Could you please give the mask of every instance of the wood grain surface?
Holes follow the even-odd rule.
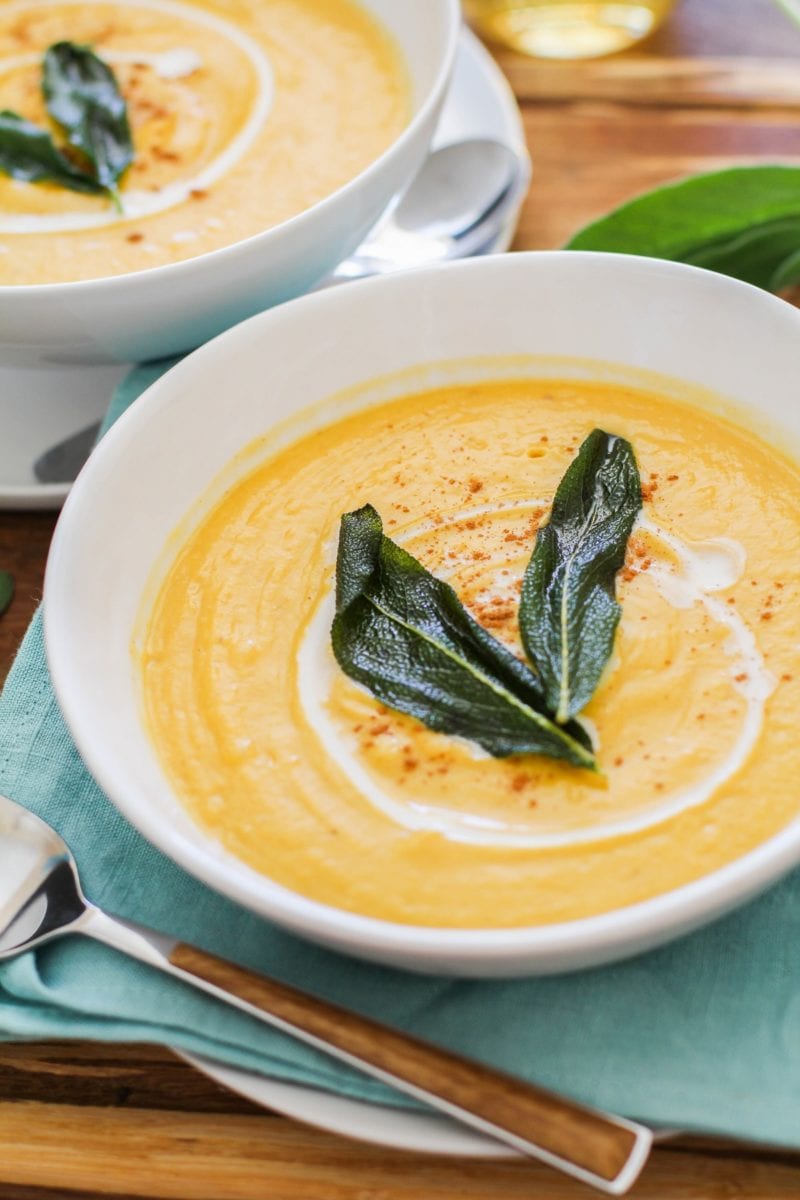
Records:
[[[347,1141],[266,1112],[230,1094],[159,1048],[63,1042],[0,1046],[0,1200],[64,1200],[105,1196],[200,1200],[486,1200],[578,1200],[590,1191],[537,1164],[480,1162],[401,1153]],[[558,247],[579,226],[640,191],[690,172],[752,162],[800,162],[800,32],[771,0],[683,0],[658,35],[626,54],[589,63],[553,64],[497,52],[519,99],[534,165],[534,180],[521,217],[515,249]],[[800,1196],[800,1156],[694,1138],[659,1146],[631,1195],[638,1200],[784,1200]],[[0,513],[0,565],[16,575],[16,596],[0,624],[0,678],[4,677],[41,594],[44,562],[55,519],[51,514]]]

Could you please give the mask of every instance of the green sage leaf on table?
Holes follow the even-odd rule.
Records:
[[[62,128],[71,146],[80,151],[91,163],[96,180],[111,196],[119,208],[118,182],[133,160],[134,150],[125,101],[112,71],[89,47],[63,41],[50,46],[44,58],[43,90],[49,114]]]
[[[428,572],[419,561],[384,535],[380,515],[368,505],[342,516],[338,551],[336,583],[336,613],[332,628],[332,645],[336,659],[343,671],[389,707],[415,717],[431,729],[473,740],[497,758],[517,754],[539,754],[567,761],[575,766],[596,769],[587,732],[575,722],[560,727],[547,715],[542,690],[535,674],[470,616],[451,587]]]
[[[548,707],[559,724],[569,721],[590,701],[610,656],[621,610],[615,594],[615,576],[623,564],[629,537],[642,504],[641,482],[632,447],[626,440],[597,429],[586,438],[557,488],[548,522],[538,530],[536,541],[523,581],[519,617],[522,642],[540,674]]]
[[[8,110],[0,112],[0,171],[18,180],[31,183],[52,182],[75,191],[91,194],[101,194],[105,189],[73,164],[56,147],[48,131]]]
[[[800,281],[800,167],[775,165],[734,168],[695,176],[661,187],[636,198],[582,229],[567,244],[567,249],[618,252],[682,261],[729,275],[774,292]]]
[[[3,615],[10,605],[14,595],[15,586],[13,577],[10,572],[4,570],[0,570],[0,616]]]

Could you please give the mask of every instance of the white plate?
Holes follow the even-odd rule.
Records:
[[[268,1078],[200,1056],[177,1050],[178,1055],[223,1086],[263,1106],[326,1131],[395,1150],[484,1159],[524,1159],[521,1153],[442,1115],[392,1108],[340,1096],[307,1086]],[[661,1128],[654,1131],[654,1140],[659,1143],[680,1136],[681,1130]]]
[[[104,416],[113,390],[131,365],[110,364],[78,370],[73,367],[64,371],[62,388],[53,395],[51,373],[0,365],[0,423],[4,432],[0,444],[0,509],[57,509],[62,505],[70,484],[40,484],[33,475],[32,464],[44,450]],[[433,145],[438,146],[468,138],[487,137],[509,144],[527,163],[528,158],[520,116],[511,90],[495,62],[474,35],[464,29],[454,75]],[[519,210],[512,214],[491,249],[504,251],[511,242]]]
[[[207,1058],[176,1049],[177,1054],[215,1081],[258,1104],[326,1131],[396,1150],[466,1157],[506,1159],[523,1157],[519,1152],[442,1115],[394,1108],[354,1099],[307,1086],[266,1077]]]

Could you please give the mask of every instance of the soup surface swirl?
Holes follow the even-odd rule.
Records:
[[[404,62],[387,32],[354,0],[125,0],[0,0],[0,96],[3,106],[40,125],[49,126],[40,86],[42,56],[49,45],[64,39],[88,45],[112,68],[127,103],[136,157],[122,182],[123,215],[118,214],[105,196],[84,195],[52,184],[30,184],[0,174],[0,284],[52,283],[116,275],[183,260],[250,237],[301,212],[348,182],[380,155],[400,133],[410,116],[410,90]]]
[[[163,763],[193,818],[248,864],[302,894],[351,911],[399,922],[442,927],[510,927],[582,918],[643,900],[691,881],[741,856],[789,823],[799,812],[793,784],[800,758],[795,716],[800,698],[800,649],[791,616],[800,590],[800,471],[745,428],[661,394],[615,384],[519,378],[441,388],[365,409],[298,438],[232,487],[196,528],[165,577],[138,653],[148,726]],[[370,501],[382,515],[386,532],[452,585],[478,621],[520,653],[517,612],[522,574],[558,483],[584,437],[597,425],[631,440],[640,466],[645,502],[616,585],[623,613],[611,662],[584,717],[597,748],[602,777],[541,757],[491,758],[469,743],[437,734],[384,707],[340,672],[329,647],[335,548],[340,514]]]

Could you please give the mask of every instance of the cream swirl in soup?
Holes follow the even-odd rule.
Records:
[[[0,174],[0,284],[58,282],[119,274],[189,258],[252,236],[299,213],[345,184],[384,151],[406,125],[410,111],[409,83],[399,52],[383,28],[352,0],[128,0],[7,0],[0,4],[0,95],[3,107],[41,125],[49,125],[40,86],[42,57],[48,46],[63,39],[90,46],[114,72],[128,108],[136,158],[122,181],[122,215],[103,196],[84,195],[53,184],[29,184]]]
[[[231,489],[191,536],[162,585],[141,652],[145,706],[154,743],[180,795],[195,818],[244,861],[301,893],[353,911],[400,922],[453,927],[516,926],[584,917],[645,899],[698,878],[752,849],[797,816],[795,710],[800,695],[800,649],[791,617],[800,589],[800,471],[744,428],[660,394],[617,385],[553,380],[509,380],[434,390],[365,410],[301,437]],[[539,756],[494,759],[472,743],[440,734],[382,705],[340,671],[330,649],[336,535],[341,514],[369,501],[382,513],[387,533],[454,588],[475,619],[522,657],[517,615],[522,576],[559,481],[587,432],[599,425],[631,441],[643,478],[644,506],[616,584],[623,613],[613,656],[582,719],[592,738],[602,776]]]

